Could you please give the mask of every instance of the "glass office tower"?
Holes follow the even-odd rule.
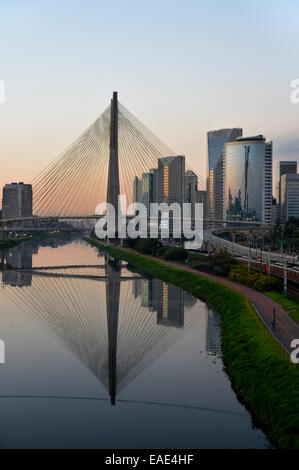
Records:
[[[272,199],[272,143],[266,143],[265,138],[261,135],[258,136],[245,138],[240,137],[234,142],[226,142],[224,158],[225,162],[224,166],[225,170],[225,212],[226,220],[233,221],[255,221],[271,223]]]
[[[219,204],[219,201],[217,201],[217,195],[215,194],[214,183],[214,171],[216,167],[219,160],[222,156],[225,146],[226,142],[236,140],[237,137],[242,136],[242,132],[243,132],[241,128],[227,128],[223,129],[210,131],[207,134],[207,164],[206,168],[207,172],[207,210],[208,218],[211,220],[216,218],[215,209],[215,205]]]
[[[207,176],[209,176],[209,172],[214,169],[218,161],[221,156],[225,146],[226,142],[235,140],[237,137],[242,136],[242,128],[228,128],[226,129],[215,130],[207,132]]]

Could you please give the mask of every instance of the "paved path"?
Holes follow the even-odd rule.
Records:
[[[272,334],[282,345],[289,353],[295,349],[290,346],[292,339],[299,339],[299,327],[287,314],[280,305],[267,296],[252,289],[219,276],[210,274],[171,262],[162,260],[146,255],[141,255],[149,258],[162,263],[162,264],[177,268],[184,271],[188,271],[206,278],[210,280],[218,282],[248,297],[248,298],[267,327]],[[274,307],[276,311],[276,325],[274,329],[272,326],[272,322],[273,316],[272,311]],[[125,250],[137,254],[133,250],[123,249]]]

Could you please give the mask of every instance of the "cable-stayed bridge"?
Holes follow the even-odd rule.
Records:
[[[133,203],[133,183],[135,176],[140,177],[151,170],[158,167],[158,159],[167,156],[176,156],[175,152],[170,149],[118,101],[118,95],[115,91],[110,104],[103,112],[70,146],[41,172],[32,182],[33,188],[34,218],[21,218],[0,220],[0,225],[2,229],[3,240],[9,231],[50,231],[54,230],[75,231],[86,231],[85,221],[94,222],[101,216],[94,214],[99,203],[110,203],[118,212],[118,195],[126,195],[127,204]],[[244,221],[237,224],[245,229],[252,226],[256,227],[263,224]],[[198,175],[198,189],[205,189],[204,179]],[[214,220],[216,225],[224,221]],[[186,165],[186,170],[191,169],[190,165]]]
[[[0,237],[5,240],[9,231],[24,232],[44,232],[61,231],[70,232],[74,231],[83,232],[94,227],[96,220],[104,216],[95,214],[98,204],[109,203],[114,207],[116,213],[115,222],[115,231],[117,237],[118,229],[117,213],[119,208],[118,196],[122,195],[126,196],[127,205],[133,202],[133,182],[135,177],[141,178],[142,174],[158,167],[158,159],[167,156],[176,156],[175,152],[170,149],[119,102],[117,92],[114,92],[110,105],[103,112],[70,146],[41,172],[32,182],[33,186],[34,218],[26,218],[4,219],[0,220]],[[244,231],[250,231],[252,227],[266,232],[271,226],[256,222],[241,221],[236,225]],[[215,226],[223,226],[223,220],[207,220],[203,218],[202,222],[215,222]],[[198,189],[205,189],[204,179],[198,175]],[[132,216],[127,215],[125,220],[129,221]],[[185,170],[192,169],[187,164]],[[148,233],[150,223],[148,218]],[[232,230],[239,230],[236,226]],[[194,224],[194,218],[190,223]]]
[[[21,218],[0,220],[4,239],[7,231],[51,231],[55,228],[66,231],[83,231],[87,228],[83,221],[94,221],[100,216],[95,216],[97,205],[103,203],[111,203],[117,215],[119,195],[126,197],[127,205],[133,203],[133,182],[135,177],[141,178],[142,174],[158,167],[158,159],[167,156],[175,156],[174,152],[170,149],[118,101],[118,94],[114,91],[111,103],[97,119],[81,134],[79,138],[41,172],[32,182],[33,190],[34,218]],[[205,184],[203,179],[199,177],[199,187],[204,188]],[[82,220],[82,225],[73,223]]]
[[[133,182],[135,176],[139,177],[153,168],[158,168],[158,158],[176,155],[119,102],[117,92],[114,92],[110,105],[90,127],[55,160],[33,180],[34,206],[34,213],[41,217],[52,216],[89,216],[93,215],[98,204],[104,202],[109,202],[117,209],[119,194],[126,195],[128,203],[133,202]],[[199,177],[199,185],[204,188],[204,180]]]

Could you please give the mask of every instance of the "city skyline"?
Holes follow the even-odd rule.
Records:
[[[114,91],[110,106],[102,114],[73,144],[40,175],[40,180],[35,181],[34,186],[22,183],[7,184],[3,187],[2,218],[7,219],[33,217],[33,193],[37,187],[38,202],[34,211],[34,215],[42,215],[37,207],[50,214],[54,210],[56,215],[91,215],[99,200],[102,205],[105,201],[118,211],[118,198],[122,194],[129,198],[129,202],[143,202],[148,213],[150,204],[156,202],[169,204],[191,202],[194,214],[196,202],[203,201],[198,181],[202,186],[204,180],[187,167],[186,173],[185,155],[165,155],[169,149],[148,129],[118,101],[118,92]],[[273,198],[272,189],[276,190],[277,182],[277,165],[280,164],[280,177],[291,168],[296,172],[297,162],[276,162],[273,173],[273,142],[267,142],[263,135],[242,137],[243,128],[226,129],[207,132],[208,147],[207,162],[207,193],[204,198],[207,203],[204,211],[211,227],[221,220],[241,220],[274,223],[281,218],[281,207]],[[297,195],[297,185],[292,188],[287,184],[285,188],[286,196],[290,202],[289,213],[296,217],[298,213],[296,201]],[[121,158],[119,162],[119,147]],[[71,192],[75,187],[75,194]]]
[[[150,0],[0,0],[0,281],[0,379],[1,449],[92,449],[100,451],[101,464],[141,468],[151,465],[211,465],[215,459],[232,463],[262,448],[278,460],[274,449],[299,449],[299,222],[299,139],[298,0],[278,0]]]
[[[113,16],[118,33],[111,43],[103,42],[111,23],[104,24],[103,17],[112,17],[111,7],[102,2],[74,3],[66,28],[64,22],[70,10],[56,1],[43,6],[29,0],[24,6],[18,2],[3,2],[0,7],[1,17],[0,47],[2,60],[1,77],[6,83],[6,103],[0,105],[0,123],[2,131],[0,150],[2,164],[0,180],[1,185],[14,180],[29,182],[69,144],[104,108],[112,88],[119,90],[123,101],[160,137],[178,154],[186,154],[186,159],[201,177],[205,175],[206,135],[208,131],[229,127],[242,127],[245,135],[265,134],[274,143],[273,160],[298,160],[297,124],[299,107],[290,102],[290,81],[296,77],[296,40],[299,34],[294,24],[298,7],[291,2],[285,2],[282,8],[277,2],[259,1],[259,19],[251,6],[242,6],[246,20],[237,25],[236,16],[241,6],[232,1],[229,6],[216,2],[208,6],[199,2],[168,2],[154,8],[132,1],[126,8],[118,1]],[[178,23],[184,33],[177,35],[174,26]],[[216,31],[211,40],[210,26]],[[25,59],[14,61],[15,54]],[[247,34],[254,29],[255,38]],[[157,79],[154,72],[156,68],[160,70]],[[254,58],[254,68],[249,65]],[[272,34],[279,29],[280,35]]]

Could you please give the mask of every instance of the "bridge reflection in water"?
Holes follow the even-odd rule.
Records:
[[[6,295],[28,313],[31,318],[68,349],[98,378],[109,394],[112,406],[116,404],[116,395],[121,391],[183,336],[196,327],[200,343],[210,352],[218,354],[220,350],[219,338],[209,338],[209,324],[210,316],[205,306],[188,294],[175,287],[154,279],[146,279],[129,271],[126,265],[106,257],[99,265],[87,266],[65,266],[32,268],[32,246],[24,244],[5,253],[3,266],[7,268],[2,272],[3,290]],[[127,289],[130,282],[132,287]]]

